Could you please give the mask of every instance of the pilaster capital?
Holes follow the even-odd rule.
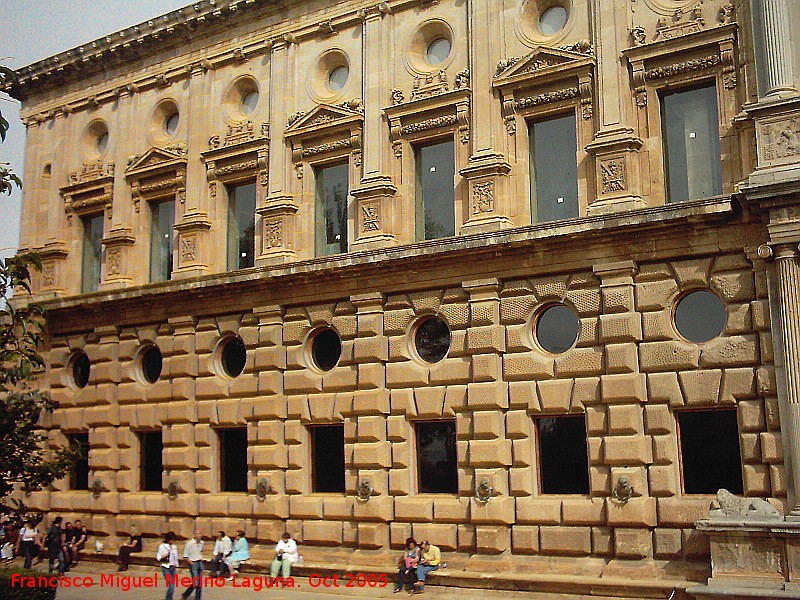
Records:
[[[489,300],[499,300],[499,294],[502,286],[498,278],[488,278],[486,279],[472,280],[462,282],[462,288],[470,295],[470,302]]]
[[[362,314],[383,312],[383,307],[386,300],[386,295],[380,292],[372,292],[368,293],[352,295],[350,298],[351,302],[356,306],[358,314]]]
[[[800,253],[800,244],[790,243],[779,243],[763,244],[758,247],[755,255],[760,259],[765,261],[778,260],[787,260],[795,259]]]
[[[593,271],[601,280],[603,286],[616,285],[632,285],[634,276],[638,271],[638,267],[634,261],[620,261],[618,262],[597,264],[593,266]]]

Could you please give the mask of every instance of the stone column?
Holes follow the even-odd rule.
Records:
[[[774,270],[770,287],[773,342],[775,346],[775,361],[780,409],[782,435],[788,461],[786,468],[789,479],[789,501],[791,510],[786,519],[800,520],[800,298],[797,293],[800,288],[800,264],[798,260],[798,246],[796,242],[760,246],[758,253],[763,258],[774,258]]]
[[[766,86],[763,96],[769,96],[787,94],[798,94],[793,79],[793,63],[791,47],[787,48],[790,38],[790,20],[788,0],[761,0],[761,10],[754,11],[760,16],[763,30],[762,69]]]

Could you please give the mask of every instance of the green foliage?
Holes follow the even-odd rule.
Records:
[[[38,586],[33,588],[23,587],[12,587],[11,576],[15,573],[28,577],[39,577],[45,574],[44,572],[31,570],[19,569],[0,569],[0,599],[5,600],[55,600],[57,588],[43,587]]]
[[[17,81],[17,77],[14,71],[7,67],[0,65],[0,89],[4,88],[9,85]],[[9,128],[9,122],[3,117],[0,111],[0,142],[5,141],[6,135]]]
[[[22,183],[20,179],[11,169],[9,164],[0,162],[0,195],[6,193],[10,195],[14,185],[20,188],[22,187]],[[7,67],[0,65],[0,91],[18,80],[15,72]],[[4,142],[10,126],[9,122],[4,117],[0,111],[0,142]]]

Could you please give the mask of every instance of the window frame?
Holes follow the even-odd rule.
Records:
[[[345,427],[345,423],[337,423],[310,423],[306,425],[309,443],[308,450],[308,463],[310,466],[309,493],[317,495],[329,495],[342,496],[347,494],[347,441]],[[317,470],[317,466],[315,458],[316,453],[315,446],[314,431],[323,428],[340,428],[342,433],[343,447],[343,472],[342,491],[318,491],[316,483]]]
[[[315,162],[309,162],[310,170],[313,174],[314,204],[314,225],[313,229],[314,243],[314,256],[319,257],[334,256],[350,252],[352,223],[351,214],[351,190],[353,186],[350,159],[345,155],[339,155],[335,157],[330,157],[323,161]],[[328,246],[333,246],[325,241],[324,236],[327,224],[324,213],[324,199],[321,193],[321,180],[320,173],[326,169],[340,167],[347,166],[347,175],[346,179],[348,187],[345,197],[345,211],[343,227],[345,238],[345,250],[340,252],[330,252]]]
[[[537,495],[543,497],[585,497],[590,496],[592,492],[591,481],[591,466],[589,443],[589,431],[585,413],[539,413],[532,416],[534,441],[533,445],[534,453],[534,459],[536,467],[537,487]],[[543,419],[559,419],[557,418],[582,419],[585,440],[586,462],[586,479],[587,485],[586,492],[570,493],[548,492],[544,492],[544,470],[542,460],[542,443],[540,431],[537,421]]]
[[[81,293],[86,294],[98,291],[99,287],[103,280],[103,252],[104,248],[103,243],[105,227],[105,214],[101,212],[92,212],[80,215],[80,219],[82,228],[81,245]],[[97,280],[93,281],[91,285],[87,286],[87,247],[90,236],[91,224],[99,219],[100,229],[100,237],[98,240],[99,249],[96,262]]]
[[[413,433],[414,469],[415,469],[414,486],[415,493],[418,495],[429,495],[443,497],[447,497],[458,496],[460,492],[460,478],[458,456],[458,436],[456,419],[452,418],[442,418],[440,419],[418,419],[411,422]],[[418,427],[421,425],[441,424],[448,423],[452,424],[453,429],[452,433],[455,453],[454,459],[455,475],[455,490],[451,492],[434,492],[422,491],[422,471],[420,461],[421,458]]]
[[[176,250],[177,246],[176,242],[178,234],[174,227],[178,220],[177,216],[178,204],[173,197],[167,196],[161,198],[152,200],[148,202],[149,215],[149,283],[157,283],[171,281],[176,268]],[[170,234],[169,251],[166,258],[169,271],[164,279],[154,277],[155,268],[154,259],[156,239],[155,238],[156,230],[159,226],[156,225],[156,209],[159,217],[163,206],[167,204],[172,204],[172,225],[170,229]],[[159,230],[159,236],[163,233]]]
[[[145,493],[162,493],[165,491],[164,480],[164,466],[163,453],[164,449],[163,436],[163,428],[155,429],[139,430],[135,431],[139,446],[138,458],[139,464],[138,491]],[[161,464],[160,475],[160,487],[157,489],[151,489],[146,486],[147,480],[146,474],[148,470],[147,460],[148,458],[145,440],[145,436],[156,434],[160,436],[161,447],[160,466]]]
[[[84,445],[83,440],[77,440],[78,437],[85,438],[85,446],[86,454],[85,458],[79,460],[72,464],[68,478],[68,489],[71,491],[90,491],[89,481],[91,474],[89,459],[90,446],[89,431],[84,432],[75,432],[66,434],[69,447],[75,447],[77,444]],[[79,463],[85,462],[86,466],[86,483],[85,487],[79,487],[76,482]]]
[[[217,452],[216,453],[218,478],[217,487],[220,493],[235,494],[249,493],[250,471],[248,429],[247,425],[240,425],[242,426],[218,427],[213,428],[216,435]],[[226,456],[224,437],[227,433],[233,431],[237,431],[244,432],[245,440],[245,449],[244,466],[245,482],[244,489],[227,489],[225,472]]]
[[[420,242],[446,238],[458,235],[459,227],[459,222],[457,210],[457,189],[458,163],[457,148],[455,138],[446,137],[427,139],[411,144],[411,152],[413,156],[414,166],[414,240]],[[453,233],[437,237],[427,238],[425,233],[427,224],[425,217],[425,192],[422,182],[421,160],[420,153],[421,149],[452,143],[453,151]]]
[[[258,206],[259,186],[255,176],[247,179],[237,179],[224,183],[223,187],[225,192],[227,210],[226,215],[226,271],[233,271],[248,268],[255,266],[256,256],[256,246],[257,214],[255,210]],[[252,222],[253,231],[252,254],[252,265],[241,266],[241,248],[240,241],[243,233],[239,230],[239,223],[235,215],[236,189],[250,185],[254,186],[254,196]],[[236,233],[238,234],[235,253],[232,249],[232,222],[236,223]],[[234,256],[237,260],[237,266],[232,265],[231,260]]]

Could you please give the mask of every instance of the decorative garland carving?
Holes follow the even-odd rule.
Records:
[[[243,171],[254,170],[258,167],[258,160],[248,160],[218,168],[214,171],[217,177],[231,174]]]
[[[644,78],[647,80],[656,80],[670,77],[676,75],[694,71],[707,69],[719,65],[722,61],[721,57],[717,54],[678,63],[666,66],[649,69],[644,72]]]
[[[521,110],[543,104],[558,102],[564,100],[575,98],[579,96],[579,91],[578,87],[570,87],[561,90],[543,93],[536,96],[517,99],[514,102],[514,110]]]
[[[458,124],[458,117],[455,115],[445,115],[443,116],[428,119],[418,122],[402,126],[399,132],[403,135],[418,133],[424,131]]]
[[[346,148],[351,148],[353,144],[352,139],[348,137],[344,139],[334,141],[315,146],[304,148],[300,153],[300,158],[305,158]]]

